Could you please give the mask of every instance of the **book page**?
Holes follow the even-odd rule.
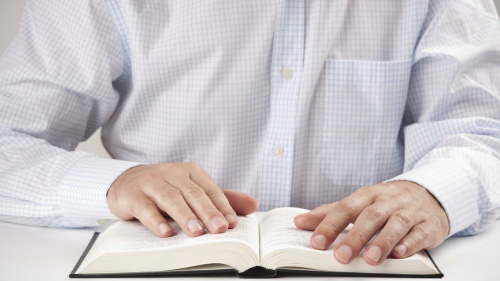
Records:
[[[166,248],[170,249],[209,243],[227,241],[237,241],[246,244],[250,247],[258,254],[259,245],[258,224],[256,216],[240,217],[237,226],[233,229],[229,229],[224,233],[216,234],[206,233],[197,237],[190,237],[182,231],[179,225],[175,222],[170,220],[169,222],[173,229],[175,234],[173,236],[165,238],[160,238],[156,236],[139,222],[135,221],[118,222],[118,229],[116,230],[119,234],[113,240],[108,249],[108,252],[135,251],[143,251]]]
[[[309,211],[304,209],[294,208],[279,208],[269,212],[262,217],[260,223],[261,247],[261,263],[271,268],[292,268],[302,270],[312,270],[328,272],[353,272],[376,273],[383,274],[387,273],[396,274],[436,274],[438,271],[423,251],[405,259],[396,259],[388,258],[380,266],[371,266],[367,264],[359,256],[348,265],[344,265],[336,262],[333,256],[333,250],[343,238],[352,226],[348,226],[337,238],[328,250],[321,250],[313,249],[310,243],[310,239],[313,232],[297,229],[294,223],[295,216]]]
[[[175,235],[165,238],[160,238],[155,235],[138,221],[119,221],[112,225],[105,231],[101,233],[88,253],[76,273],[80,273],[84,269],[88,267],[91,263],[107,254],[127,253],[157,252],[163,249],[171,249],[200,245],[208,245],[223,242],[235,242],[247,245],[254,253],[255,258],[259,256],[259,238],[258,221],[256,215],[251,215],[244,217],[240,215],[238,224],[234,229],[230,229],[224,233],[216,234],[206,233],[197,237],[188,237],[182,230],[177,223],[170,220],[169,222],[174,229]]]
[[[294,219],[297,215],[308,212],[308,210],[297,208],[288,207],[284,208],[280,208],[272,210],[265,214],[261,219],[260,224],[261,246],[261,257],[272,251],[282,248],[288,248],[295,247],[304,248],[316,251],[320,251],[312,248],[310,241],[312,231],[301,230],[296,227],[294,223]],[[333,243],[328,250],[332,250],[337,244]],[[340,241],[341,237],[340,235],[338,240],[336,241]]]

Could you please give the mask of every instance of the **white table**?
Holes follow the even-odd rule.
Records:
[[[60,229],[32,227],[0,222],[0,281],[22,281],[37,280],[48,281],[71,280],[68,276],[88,243],[92,235],[97,229]],[[436,249],[430,251],[435,261],[444,274],[444,280],[478,280],[482,281],[491,280],[500,280],[500,221],[497,221],[488,231],[476,236],[449,239]],[[200,278],[183,277],[181,278],[168,278],[168,280],[180,280],[184,281],[199,280]],[[341,280],[382,280],[379,278],[341,278]],[[334,277],[314,277],[314,280],[334,280]],[[127,278],[125,279],[104,279],[107,280],[146,280],[138,278]],[[302,277],[286,277],[290,279],[305,279]],[[163,278],[152,278],[148,280],[158,280]],[[242,280],[235,277],[226,279]],[[392,279],[394,281],[402,279]],[[206,278],[212,280],[215,278]]]

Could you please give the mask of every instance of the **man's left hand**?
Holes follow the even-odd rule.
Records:
[[[366,263],[373,265],[377,265],[381,263],[390,255],[396,258],[402,258],[407,257],[423,249],[433,248],[442,243],[449,233],[449,224],[447,216],[440,203],[423,187],[415,183],[407,181],[396,181],[361,188],[349,196],[338,202],[321,206],[305,214],[300,215],[295,218],[295,224],[299,229],[312,230],[311,245],[317,249],[327,249],[344,229],[352,222],[353,226],[346,235],[334,249],[334,256],[337,261],[344,264],[350,263],[362,250],[366,246],[362,256]],[[370,244],[366,244],[373,238]]]

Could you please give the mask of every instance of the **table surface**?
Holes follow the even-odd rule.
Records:
[[[60,229],[25,226],[0,222],[0,280],[10,281],[23,280],[48,280],[52,281],[71,280],[68,276],[90,240],[94,232],[102,229],[97,228],[77,229]],[[444,280],[500,280],[500,224],[500,220],[495,222],[491,228],[479,235],[468,237],[450,238],[437,248],[430,251],[431,255],[445,276]],[[350,278],[346,277],[341,280],[381,280],[381,278],[362,278],[358,277]],[[175,278],[169,277],[168,280],[181,280],[185,281],[196,280],[201,278],[183,277]],[[306,279],[323,280],[333,280],[334,277],[310,277]],[[107,280],[145,280],[140,278],[127,278],[125,279],[104,279]],[[291,279],[296,279],[304,277],[285,277]],[[394,281],[403,279],[390,278]],[[238,279],[229,277],[223,279]],[[215,278],[205,278],[213,280]]]

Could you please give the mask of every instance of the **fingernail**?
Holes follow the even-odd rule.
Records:
[[[169,232],[170,231],[172,230],[164,223],[160,223],[158,227],[160,234],[165,234]]]
[[[319,234],[312,237],[311,242],[314,248],[319,249],[325,249],[326,247],[326,239],[324,235]]]
[[[192,218],[188,220],[187,224],[189,231],[193,232],[197,232],[203,229],[203,228],[199,222],[198,219]]]
[[[407,247],[403,244],[399,244],[401,245],[397,245],[394,249],[394,250],[399,253],[398,254],[402,256],[402,257],[405,256],[405,255],[407,251]]]
[[[221,227],[229,225],[228,224],[228,222],[224,219],[220,217],[213,217],[211,220],[211,224],[213,228],[217,229]]]
[[[236,216],[229,214],[224,216],[226,217],[225,218],[229,224],[233,223],[233,222],[237,221],[237,220]]]
[[[348,263],[352,255],[352,251],[350,247],[345,245],[343,245],[334,252],[335,255],[337,259],[341,261],[343,263]]]
[[[379,262],[380,259],[382,255],[382,251],[381,251],[380,247],[376,246],[373,246],[369,247],[366,253],[366,256],[375,262]]]

